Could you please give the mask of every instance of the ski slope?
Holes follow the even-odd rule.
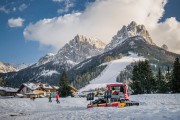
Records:
[[[48,103],[48,98],[38,98],[33,101],[28,98],[4,98],[0,97],[0,120],[179,120],[180,116],[180,94],[145,94],[143,95],[134,95],[130,96],[130,99],[136,101],[140,102],[140,106],[134,106],[122,108],[111,107],[105,108],[106,107],[86,109],[88,102],[90,101],[86,101],[86,98],[70,98],[72,97],[64,98],[60,98],[60,104],[56,103],[54,97],[52,103]]]
[[[122,71],[126,68],[126,66],[131,64],[133,62],[141,60],[142,60],[146,59],[142,57],[137,55],[137,54],[130,52],[129,51],[130,56],[126,56],[120,59],[111,61],[107,63],[103,63],[103,64],[107,64],[107,66],[98,77],[90,81],[90,84],[89,84],[83,88],[79,90],[80,92],[85,91],[89,91],[91,89],[106,87],[106,84],[111,83],[116,83],[116,79],[117,77],[120,73]]]

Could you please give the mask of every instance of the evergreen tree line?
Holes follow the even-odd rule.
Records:
[[[173,65],[173,69],[171,72],[167,66],[167,72],[164,74],[162,73],[161,68],[160,66],[157,73],[153,73],[150,66],[149,61],[145,60],[146,61],[140,61],[134,65],[132,73],[132,81],[130,82],[130,86],[133,94],[141,94],[148,93],[146,94],[155,93],[180,93],[180,63],[179,58],[176,58]]]
[[[89,81],[95,78],[99,75],[100,75],[102,71],[103,71],[106,66],[107,65],[102,65],[104,66],[100,66],[94,69],[93,69],[81,74],[82,75],[77,75],[75,79],[72,83],[73,86],[78,89],[83,87],[87,85],[88,83],[89,85]]]
[[[109,62],[113,60],[120,59],[124,56],[121,54],[114,56],[109,56],[109,55],[104,57],[104,62]]]
[[[138,63],[131,63],[130,65],[126,66],[126,68],[122,71],[120,72],[116,79],[117,83],[118,82],[130,81],[132,78],[132,74],[134,65]],[[157,62],[157,59],[156,61],[156,62],[155,62],[151,60],[149,60],[151,67],[152,72],[153,70],[153,74],[155,74],[159,71],[159,67],[157,66],[161,66],[160,69],[163,74],[166,73],[167,73],[168,70],[167,69],[172,69],[172,65],[169,63],[166,64]],[[167,67],[168,65],[168,68]]]
[[[84,87],[85,85],[89,84],[89,81],[93,79],[99,75],[106,66],[104,65],[105,66],[100,66],[94,70],[90,72],[87,72],[81,75],[82,76],[77,76],[75,80],[71,83],[74,87],[79,89],[80,88]],[[71,88],[70,85],[66,71],[62,71],[64,72],[61,74],[58,86],[59,86],[58,94],[62,97],[72,96]]]
[[[132,63],[130,65],[126,66],[126,67],[123,71],[122,70],[118,76],[117,75],[116,81],[119,82],[124,83],[122,82],[128,81],[132,78],[132,74],[133,66],[136,64]]]

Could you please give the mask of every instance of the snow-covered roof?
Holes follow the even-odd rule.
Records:
[[[40,83],[23,83],[23,85],[32,90],[34,90],[40,87]]]
[[[53,89],[53,87],[51,85],[47,84],[42,84],[43,88],[48,89]]]
[[[59,86],[52,86],[56,89],[59,89]]]
[[[18,90],[18,88],[5,87],[0,87],[0,90],[3,90],[7,92],[17,92]]]

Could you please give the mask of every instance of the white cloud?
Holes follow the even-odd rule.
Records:
[[[78,23],[80,21],[78,21],[80,14],[81,13],[76,13],[74,14],[68,14],[62,17],[60,17],[49,19],[45,19],[41,20],[35,24],[31,24],[27,26],[23,33],[26,39],[35,40],[39,41],[41,44],[54,46],[54,47],[58,49],[64,45],[64,44],[68,42],[66,41],[72,39],[72,35],[77,34],[76,32],[75,34],[75,30],[73,27],[71,32],[67,29],[74,24]],[[69,27],[62,27],[67,25],[68,22]],[[49,30],[53,30],[52,34],[51,32],[51,35]],[[61,31],[57,30],[60,28],[58,27],[61,27]],[[39,29],[40,25],[42,27]],[[69,37],[67,36],[70,35]]]
[[[66,0],[64,0],[51,0],[54,2],[62,2]]]
[[[65,13],[69,12],[70,8],[74,7],[76,5],[74,3],[69,0],[63,0],[65,1],[61,1],[59,2],[64,2],[65,6],[64,8],[61,8],[57,10],[57,13],[62,14],[60,13]]]
[[[0,8],[0,12],[3,12],[7,14],[11,11],[10,10],[5,8],[5,6],[1,6]]]
[[[66,5],[65,8],[61,9],[59,9],[58,8],[57,13],[62,14],[60,13],[65,13],[69,12],[69,9],[75,5],[71,3],[71,4]]]
[[[16,11],[16,7],[13,7],[12,11],[13,9],[14,13]]]
[[[59,9],[58,8],[57,13],[62,14],[60,13],[65,13],[69,11],[68,9]]]
[[[155,42],[159,45],[162,45],[164,43],[170,47],[170,50],[180,54],[180,22],[179,22],[173,17],[166,19],[166,21],[162,23],[159,23],[157,26],[157,27],[151,29],[151,31],[150,31],[153,36],[152,37],[152,38],[157,41]]]
[[[23,19],[19,17],[17,18],[12,18],[8,20],[8,23],[9,27],[19,27],[23,26],[24,19]]]
[[[24,11],[28,6],[24,3],[19,6],[19,11]]]
[[[139,24],[144,24],[149,31],[154,41],[157,45],[161,45],[164,43],[166,43],[172,51],[178,52],[178,46],[180,43],[180,38],[178,34],[180,29],[179,25],[179,22],[172,18],[167,19],[165,22],[159,23],[158,22],[164,14],[164,7],[167,2],[166,0],[147,0],[149,1],[143,0],[97,0],[93,3],[87,5],[85,11],[80,14],[78,13],[73,13],[62,16],[49,19],[44,19],[37,22],[38,23],[28,25],[24,31],[24,37],[29,40],[39,41],[41,44],[54,46],[57,50],[70,40],[77,34],[83,34],[91,37],[95,37],[101,39],[106,42],[110,42],[111,39],[123,25],[128,25],[131,21],[135,21]],[[162,36],[158,34],[162,34]]]

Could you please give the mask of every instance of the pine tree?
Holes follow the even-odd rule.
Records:
[[[145,61],[139,61],[137,65],[134,66],[133,71],[132,82],[130,84],[131,89],[133,90],[133,94],[138,94],[149,93],[147,94],[154,92],[155,90],[155,81],[153,77],[153,74],[151,70],[149,62],[147,60]]]
[[[168,91],[170,91],[171,87],[172,75],[170,72],[169,65],[167,68],[167,73],[165,75],[165,79],[167,90]]]
[[[148,94],[152,92],[153,90],[154,81],[152,72],[150,66],[149,62],[146,60],[143,62],[141,62],[141,72],[140,72],[142,79],[141,77],[142,80],[141,81],[143,85],[143,93],[148,93]]]
[[[130,84],[131,89],[133,90],[133,94],[142,94],[141,83],[140,79],[139,78],[139,74],[140,76],[139,72],[138,65],[134,65],[133,74],[132,78],[132,82]]]
[[[71,84],[69,84],[67,76],[66,71],[63,71],[63,72],[60,78],[59,85],[59,95],[62,97],[66,97],[71,95],[71,93],[72,95],[71,90],[69,85]]]
[[[179,58],[176,58],[174,62],[173,69],[172,78],[171,85],[171,89],[173,93],[180,93],[180,63]]]
[[[157,92],[160,93],[166,93],[168,90],[167,84],[163,75],[161,71],[160,66],[158,72],[156,76],[156,80]]]

